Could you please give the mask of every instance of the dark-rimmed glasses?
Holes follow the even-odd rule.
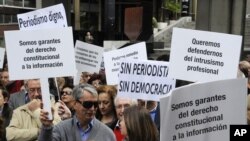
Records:
[[[34,94],[36,92],[40,94],[41,94],[41,88],[28,88],[28,92]]]

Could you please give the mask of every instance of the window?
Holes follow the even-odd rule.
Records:
[[[0,24],[4,23],[4,14],[0,14]]]
[[[36,8],[36,0],[24,0],[24,7],[29,7]]]
[[[0,14],[0,24],[13,23],[17,23],[17,15],[5,14]]]
[[[0,37],[0,45],[1,47],[5,47],[5,41],[3,37]]]
[[[4,15],[4,23],[11,23],[12,22],[11,18],[12,20],[12,15]]]
[[[14,1],[13,4],[15,6],[23,7],[23,0],[12,0]]]
[[[36,0],[0,0],[0,4],[9,5],[10,6],[25,7],[36,8]]]
[[[5,0],[5,5],[9,5],[13,6],[14,4],[14,0]]]

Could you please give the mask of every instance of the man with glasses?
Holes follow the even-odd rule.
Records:
[[[13,101],[11,101],[14,106],[15,110],[14,111],[9,125],[6,129],[6,136],[7,140],[18,141],[30,141],[37,140],[40,129],[42,124],[41,123],[39,119],[41,108],[40,110],[42,98],[40,82],[39,79],[29,79],[27,83],[27,94],[24,93],[16,94],[12,98]],[[54,121],[53,121],[56,125],[60,120],[60,118],[58,114],[57,116],[55,111]]]
[[[41,134],[39,136],[39,141],[85,141],[89,140],[102,141],[114,141],[116,140],[112,130],[102,123],[95,118],[95,114],[97,109],[98,104],[97,100],[98,96],[97,92],[94,87],[88,84],[82,84],[77,86],[73,89],[74,105],[75,114],[72,118],[62,121],[58,124],[54,126],[51,120],[48,120],[48,112],[42,110],[40,115],[40,119],[43,125],[41,130]]]
[[[40,99],[41,97],[41,90],[40,83],[39,79],[29,79],[25,85],[26,85],[25,88],[26,86],[27,94],[26,91],[21,91],[18,93],[13,94],[10,96],[9,105],[13,110],[25,104],[26,104],[34,99]]]
[[[124,109],[129,107],[133,105],[137,105],[137,103],[138,105],[137,100],[129,98],[121,97],[115,97],[114,102],[116,110],[116,112],[118,119],[117,123],[114,129],[114,133],[116,137],[116,140],[118,141],[122,141],[124,140],[124,136],[121,133],[120,126],[120,122],[123,117],[123,115]]]

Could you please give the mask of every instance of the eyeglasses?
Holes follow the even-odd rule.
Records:
[[[29,93],[33,93],[37,92],[37,93],[41,94],[41,88],[29,88],[28,91]]]
[[[81,103],[82,106],[87,109],[91,108],[93,105],[95,109],[96,108],[98,107],[98,102],[96,101],[86,101],[82,102],[78,100],[76,100],[80,103]]]
[[[70,91],[62,91],[61,94],[62,95],[66,94],[67,95],[71,95],[73,93]]]

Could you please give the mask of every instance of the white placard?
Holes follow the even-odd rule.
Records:
[[[95,73],[93,72],[99,73],[100,68],[102,60],[102,57],[104,49],[101,47],[91,44],[90,44],[77,40],[75,46],[75,53],[76,67],[79,72],[88,72]]]
[[[157,61],[153,61],[129,59],[125,59],[120,62],[119,80],[118,89],[118,96],[127,97],[135,99],[140,99],[157,101],[161,100],[159,99],[170,92],[169,91],[175,88],[175,79],[168,78],[169,63],[167,62]]]
[[[4,68],[3,67],[4,60],[5,48],[0,47],[0,69]]]
[[[165,97],[160,99],[161,115],[161,120],[160,141],[168,141],[172,140],[177,141],[216,141],[229,141],[230,133],[230,124],[246,124],[246,109],[247,105],[246,101],[247,93],[247,79],[230,79],[204,83],[200,83],[189,85],[183,87],[177,88],[171,92]]]
[[[14,31],[4,31],[7,54],[9,70],[10,80],[34,79],[44,77],[42,78],[69,76],[73,76],[76,72],[74,51],[73,36],[71,27],[64,28],[46,29],[40,30],[36,30]]]
[[[107,84],[111,85],[115,85],[118,84],[118,76],[120,64],[120,60],[125,58],[136,59],[147,60],[146,46],[145,42],[141,42],[141,43],[134,44],[124,48],[117,50],[113,50],[108,52],[104,52],[103,54],[104,58],[105,72],[106,74]]]
[[[171,46],[170,59],[170,66],[169,75],[174,78],[184,80],[196,82],[205,82],[219,80],[237,78],[237,73],[240,54],[242,38],[242,36],[219,33],[208,32],[204,31],[192,30],[188,29],[174,28]]]
[[[19,14],[17,15],[19,28],[21,30],[31,30],[39,28],[51,28],[64,27],[68,27],[67,22],[67,20],[64,7],[63,4],[59,4],[52,6],[41,9],[40,9],[22,14]]]

